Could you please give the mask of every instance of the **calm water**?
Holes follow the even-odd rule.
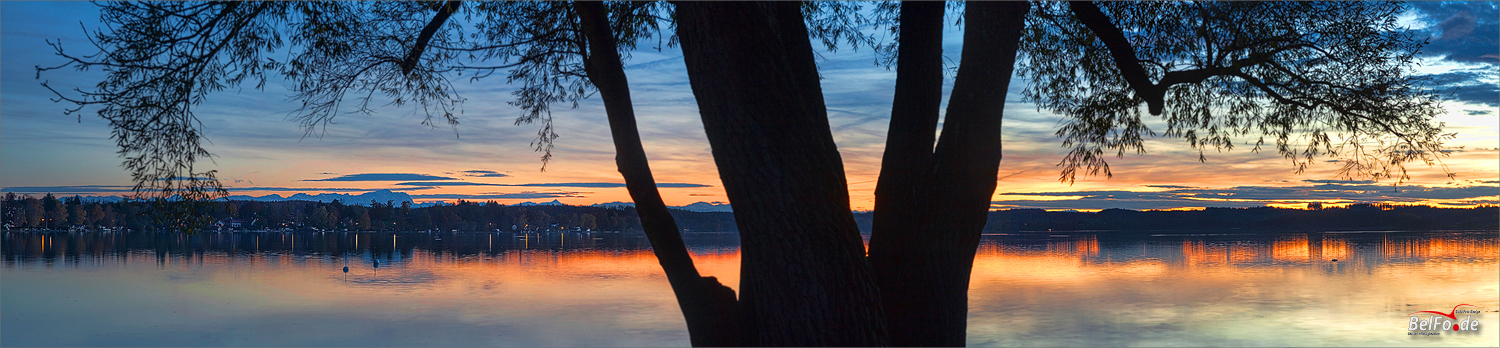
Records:
[[[13,346],[287,346],[687,346],[687,332],[668,285],[643,236],[595,233],[512,234],[508,233],[203,233],[195,236],[5,231],[0,279],[0,345]],[[1500,326],[1500,235],[1493,231],[1467,232],[1395,232],[1284,234],[1271,236],[1224,234],[1171,235],[1111,232],[1055,234],[986,235],[971,279],[970,346],[1498,346]],[[692,234],[686,239],[702,272],[737,287],[738,241],[733,234]],[[1461,302],[1479,306],[1480,331],[1426,336],[1407,336],[1408,313],[1421,310],[1448,311]]]

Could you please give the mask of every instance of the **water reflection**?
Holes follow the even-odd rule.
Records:
[[[969,345],[994,346],[1295,346],[1418,346],[1465,345],[1494,346],[1497,331],[1482,329],[1479,334],[1428,336],[1407,336],[1405,326],[1408,313],[1433,308],[1445,311],[1458,303],[1471,303],[1484,308],[1479,318],[1487,325],[1495,325],[1500,291],[1500,249],[1495,231],[1460,232],[1318,233],[1265,235],[1243,234],[1153,235],[1149,233],[1109,233],[1062,235],[989,235],[979,254],[971,281]]]
[[[94,345],[583,346],[687,346],[686,330],[669,288],[643,235],[612,233],[410,233],[325,232],[297,233],[208,232],[189,236],[151,233],[9,232],[4,233],[0,325],[6,329],[0,345]],[[985,235],[971,281],[970,346],[1118,346],[1133,345],[1282,346],[1337,345],[1383,346],[1494,345],[1500,288],[1500,238],[1494,231],[1271,234],[1211,233],[1186,235],[1122,232]],[[1460,302],[1480,306],[1485,329],[1476,335],[1406,336],[1406,314],[1418,310],[1445,310]],[[738,287],[738,239],[734,234],[696,233],[685,237],[701,271]]]

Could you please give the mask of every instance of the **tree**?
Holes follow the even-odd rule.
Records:
[[[1417,52],[1425,42],[1395,22],[1406,5],[1390,2],[1356,3],[1265,3],[1199,2],[1168,6],[1128,6],[1123,4],[1071,2],[1039,4],[1023,41],[1030,58],[1020,68],[1036,81],[1022,93],[1040,107],[1071,117],[1058,133],[1072,150],[1063,162],[1062,180],[1071,181],[1078,170],[1111,175],[1103,156],[1107,150],[1122,156],[1126,151],[1143,152],[1142,137],[1155,134],[1143,125],[1140,104],[1147,104],[1145,112],[1167,120],[1165,135],[1182,138],[1195,149],[1231,150],[1237,136],[1255,136],[1255,150],[1272,140],[1277,153],[1290,160],[1299,173],[1318,157],[1341,156],[1341,176],[1408,180],[1404,164],[1413,161],[1434,165],[1443,156],[1442,141],[1450,137],[1431,118],[1441,112],[1436,95],[1410,73]],[[1043,45],[1042,38],[1068,42],[1064,45]]]
[[[512,104],[523,110],[517,122],[541,124],[534,146],[546,164],[554,138],[549,107],[598,94],[605,104],[621,172],[645,231],[678,299],[695,345],[961,345],[965,341],[968,278],[1000,164],[1002,105],[1013,74],[1033,81],[1021,93],[1038,107],[1066,117],[1057,134],[1072,151],[1062,161],[1061,181],[1073,181],[1078,173],[1111,175],[1104,153],[1144,152],[1143,137],[1159,135],[1144,125],[1144,115],[1158,116],[1169,126],[1160,135],[1183,138],[1193,148],[1227,150],[1240,138],[1256,138],[1257,148],[1269,140],[1299,171],[1316,157],[1341,157],[1345,175],[1405,180],[1405,162],[1437,163],[1444,135],[1436,122],[1437,100],[1409,76],[1420,41],[1397,30],[1400,3],[964,3],[964,43],[941,135],[937,135],[944,69],[941,48],[944,6],[924,3],[883,4],[869,20],[854,5],[839,3],[476,3],[101,3],[110,31],[93,33],[101,55],[77,56],[58,51],[68,66],[103,68],[110,75],[97,88],[59,97],[78,108],[100,105],[139,188],[169,193],[216,190],[212,172],[196,173],[191,163],[209,154],[199,144],[192,108],[205,94],[275,73],[292,82],[307,132],[326,126],[344,104],[367,112],[375,92],[399,105],[413,103],[453,127],[459,122],[452,111],[464,102],[448,79],[464,73],[477,80],[500,72],[520,87]],[[694,95],[742,236],[741,294],[698,274],[657,191],[636,127],[622,62],[639,41],[660,35],[663,24],[677,32],[666,44],[680,42]],[[842,163],[829,130],[813,48],[814,37],[828,47],[869,45],[892,56],[898,74],[887,148],[877,188],[874,232],[866,254],[850,213]],[[891,28],[898,41],[878,46],[855,28],[870,23]],[[278,62],[262,55],[283,46],[283,36],[292,44],[291,61]],[[514,217],[519,225],[548,223],[540,209]],[[433,212],[445,227],[460,221],[452,208]],[[346,95],[366,95],[355,103],[342,103]]]
[[[25,221],[24,225],[31,228],[38,228],[43,227],[44,209],[42,201],[30,196],[23,199],[25,210]]]
[[[311,219],[309,222],[312,227],[325,230],[332,230],[334,225],[336,222],[335,217],[330,216],[329,212],[322,206],[317,206],[310,215]]]
[[[13,192],[7,192],[4,197],[3,206],[3,210],[0,210],[0,214],[3,214],[3,221],[7,226],[13,226],[20,227],[24,225],[25,207],[21,199]]]
[[[77,195],[73,197],[64,199],[68,214],[67,225],[82,225],[86,224],[88,219],[87,212],[83,206],[81,196]]]
[[[114,210],[107,204],[102,204],[102,202],[95,202],[95,204],[89,206],[89,225],[104,226],[114,226]]]
[[[591,231],[598,228],[597,218],[595,214],[589,213],[580,215],[580,227],[586,230]]]
[[[550,229],[550,225],[552,222],[552,217],[544,211],[540,210],[535,210],[528,213],[527,218],[529,224],[541,230],[546,230]]]
[[[831,136],[811,45],[798,3],[684,3],[677,5],[678,31],[691,84],[726,193],[735,207],[734,212],[741,235],[741,325],[755,328],[746,339],[756,345],[811,345],[866,346],[886,343],[878,294],[850,208],[841,159]],[[774,152],[780,156],[757,155]]]
[[[53,195],[48,192],[41,200],[44,212],[43,219],[43,226],[48,229],[52,229],[59,225],[66,223],[67,215],[66,206]]]
[[[356,220],[356,229],[361,231],[365,231],[372,230],[371,225],[371,219],[369,211],[361,209],[361,211],[359,214],[358,220]]]
[[[905,91],[897,91],[885,158],[900,162],[895,166],[883,166],[876,193],[875,222],[870,244],[870,262],[876,268],[892,330],[892,342],[897,345],[963,345],[967,318],[967,287],[973,259],[995,187],[1001,156],[1000,128],[1005,96],[1016,57],[1019,34],[1029,6],[1024,3],[968,4],[965,14],[964,46],[959,65],[940,140],[933,146],[941,84],[939,49],[900,47],[899,66],[914,60],[911,69],[898,71],[898,79],[920,80]],[[941,42],[941,9],[914,9],[910,17],[903,7],[902,37],[913,42]]]
[[[69,216],[69,225],[86,225],[91,217],[86,207],[80,204],[68,204]]]

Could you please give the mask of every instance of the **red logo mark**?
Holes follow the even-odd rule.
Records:
[[[1430,313],[1435,314],[1446,317],[1453,320],[1457,320],[1455,313],[1457,308],[1463,306],[1478,307],[1478,306],[1467,304],[1459,304],[1447,313],[1445,313],[1434,311],[1419,311],[1408,314],[1409,316],[1413,314],[1422,313]],[[1456,323],[1453,328],[1454,331],[1458,331],[1459,327]]]

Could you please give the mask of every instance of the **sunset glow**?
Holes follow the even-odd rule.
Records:
[[[553,201],[574,205],[631,201],[614,166],[614,153],[600,102],[589,98],[576,109],[554,108],[558,133],[554,158],[544,166],[528,144],[535,138],[536,125],[513,125],[520,111],[506,104],[514,87],[497,78],[459,86],[467,100],[456,128],[419,126],[423,116],[410,108],[381,107],[373,114],[348,114],[310,136],[284,117],[296,107],[278,81],[269,81],[265,90],[232,89],[213,95],[197,109],[216,157],[204,169],[214,169],[233,195],[358,194],[382,188],[409,194],[417,202],[469,200],[510,204]],[[1300,174],[1273,151],[1252,151],[1254,139],[1244,139],[1231,151],[1206,153],[1206,162],[1178,138],[1147,138],[1148,153],[1109,159],[1114,177],[1084,177],[1072,184],[1058,182],[1058,162],[1067,151],[1052,133],[1060,119],[1018,99],[1027,79],[1016,78],[1005,113],[1004,152],[992,209],[1028,208],[1093,211],[1110,208],[1145,209],[1270,206],[1301,207],[1312,201],[1332,208],[1353,203],[1391,203],[1465,207],[1500,202],[1500,96],[1447,101],[1446,130],[1457,135],[1446,144],[1452,151],[1440,166],[1408,164],[1412,179],[1394,187],[1392,180],[1369,181],[1361,177],[1339,177],[1337,163],[1318,163]],[[80,117],[62,115],[63,105],[49,102],[50,92],[40,86],[33,67],[57,63],[42,39],[60,39],[65,46],[82,48],[86,41],[77,26],[57,27],[53,24],[82,22],[85,28],[97,27],[97,11],[88,3],[6,3],[4,14],[3,164],[0,185],[5,191],[29,194],[125,195],[132,182],[116,156],[107,125],[87,110]],[[727,202],[687,81],[678,49],[637,49],[626,65],[645,148],[667,205],[682,206],[697,202]],[[842,155],[853,210],[873,210],[873,193],[879,174],[895,74],[869,63],[875,58],[869,49],[823,52],[819,65],[833,133]],[[1423,74],[1474,73],[1463,86],[1494,89],[1497,82],[1496,64],[1452,61],[1434,55],[1422,63]],[[94,85],[102,74],[53,71],[42,78],[55,86]],[[948,55],[961,51],[960,29],[952,26],[945,35]],[[1413,9],[1412,26],[1419,28],[1441,21]],[[1159,119],[1150,119],[1148,127],[1166,129]]]

